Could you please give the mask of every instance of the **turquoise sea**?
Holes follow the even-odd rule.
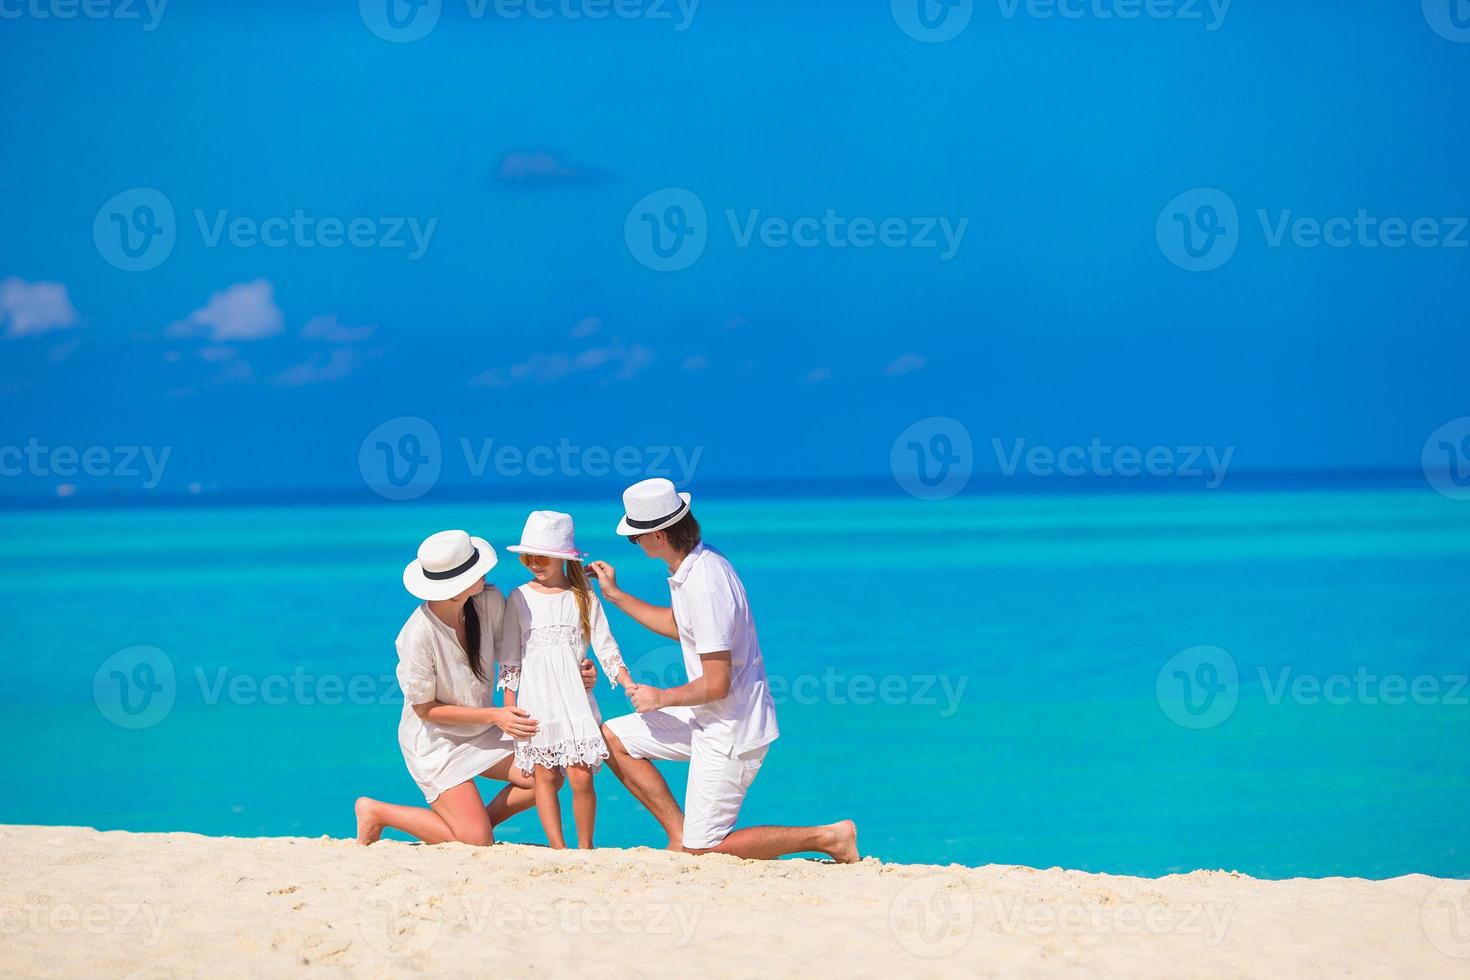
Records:
[[[1146,875],[1218,867],[1266,877],[1470,875],[1470,504],[1407,488],[1077,496],[964,497],[942,502],[801,497],[697,500],[708,541],[727,553],[748,584],[777,698],[782,733],[748,799],[743,822],[858,820],[864,851],[895,861],[1024,864]],[[463,526],[500,544],[512,540],[531,505],[462,503],[42,510],[0,512],[0,661],[7,732],[0,768],[0,822],[236,835],[350,835],[355,795],[420,802],[397,751],[393,637],[414,603],[401,589],[400,570],[427,532]],[[649,599],[667,595],[663,571],[614,534],[616,495],[606,503],[536,500],[576,515],[581,546],[616,565],[626,588]],[[656,826],[604,770],[598,838],[606,845],[657,844]],[[614,632],[644,680],[679,676],[674,649],[614,612]],[[540,841],[540,827],[529,813],[502,830],[505,840]],[[518,585],[524,572],[504,556],[491,581]],[[622,712],[621,696],[602,688],[604,714]]]

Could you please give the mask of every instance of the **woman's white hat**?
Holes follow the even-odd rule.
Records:
[[[662,478],[651,478],[635,484],[624,491],[623,498],[625,513],[617,528],[618,535],[640,535],[664,529],[676,523],[689,512],[691,497],[689,493],[677,492],[674,485],[670,480]]]
[[[404,587],[415,597],[425,600],[448,600],[458,595],[484,576],[499,561],[495,551],[486,539],[471,536],[461,529],[437,532],[425,539],[419,547],[416,560],[406,566],[403,576]]]
[[[519,544],[508,546],[506,550],[516,553],[541,555],[575,561],[580,561],[587,556],[576,548],[574,538],[574,524],[571,515],[553,511],[533,511],[527,518]]]

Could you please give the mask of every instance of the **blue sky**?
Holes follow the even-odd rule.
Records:
[[[1161,15],[1124,19],[1115,0],[1044,4],[974,3],[959,34],[938,44],[904,32],[904,4],[626,3],[633,17],[593,20],[572,0],[541,4],[542,18],[450,0],[422,39],[384,41],[375,3],[106,5],[102,17],[59,18],[57,0],[25,0],[0,20],[0,410],[0,444],[169,450],[158,490],[363,487],[359,453],[370,430],[395,417],[423,418],[442,440],[444,487],[474,481],[460,446],[553,446],[698,450],[697,479],[887,477],[897,434],[925,417],[955,418],[973,439],[977,473],[998,470],[993,444],[1233,447],[1236,470],[1414,468],[1431,430],[1466,414],[1470,241],[1463,93],[1470,82],[1470,46],[1446,5],[1287,2],[1250,5],[1158,4]],[[1212,187],[1235,209],[1215,268],[1197,272],[1167,236],[1177,214],[1201,223]],[[684,189],[704,212],[685,266],[664,272],[637,229],[678,227],[667,188]],[[118,226],[159,228],[158,198],[173,210],[171,251],[150,269],[128,270]],[[55,465],[0,478],[0,496],[55,493],[58,484],[140,490],[138,477],[57,477]],[[1384,245],[1382,221],[1418,224],[1420,244]],[[1317,244],[1303,220],[1335,224],[1342,246]]]

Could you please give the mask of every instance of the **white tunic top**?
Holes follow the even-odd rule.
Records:
[[[692,708],[694,720],[715,738],[729,754],[741,754],[774,741],[780,735],[762,654],[743,584],[723,554],[701,543],[682,562],[669,581],[672,606],[688,676],[692,680],[704,675],[700,654],[731,652],[731,683],[727,697]]]
[[[571,589],[549,595],[527,585],[515,588],[508,598],[499,648],[500,687],[516,692],[516,701],[539,725],[532,739],[515,741],[516,766],[527,774],[538,764],[550,770],[579,763],[597,770],[609,753],[600,730],[601,718],[593,693],[585,689],[579,668],[589,641],[582,631],[576,595]],[[590,593],[589,623],[593,650],[612,684],[624,665],[618,645],[611,635],[599,598]]]
[[[454,630],[421,604],[410,616],[396,639],[398,658],[397,679],[405,697],[397,735],[407,768],[430,804],[445,791],[473,778],[511,755],[514,742],[495,725],[445,725],[420,718],[412,706],[432,701],[464,707],[492,707],[491,684],[475,676]],[[495,641],[504,620],[505,599],[499,591],[489,585],[472,599],[480,622],[480,651],[482,668],[489,677],[495,658]]]

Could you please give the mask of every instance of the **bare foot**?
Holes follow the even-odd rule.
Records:
[[[826,826],[835,838],[826,852],[838,863],[848,864],[859,862],[860,856],[857,845],[857,828],[852,820],[843,820]]]
[[[376,816],[377,801],[364,797],[359,797],[355,802],[354,806],[357,828],[357,843],[366,846],[380,840],[385,826]]]

